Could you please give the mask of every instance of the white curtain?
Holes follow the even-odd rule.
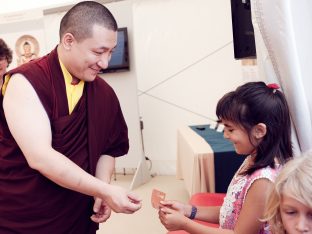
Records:
[[[312,0],[251,0],[252,18],[254,28],[257,53],[257,60],[261,79],[267,82],[272,82],[279,83],[287,99],[290,109],[293,125],[293,140],[295,155],[308,151],[312,149],[312,50]]]

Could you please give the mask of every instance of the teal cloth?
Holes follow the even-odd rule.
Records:
[[[191,129],[195,131],[195,132],[206,140],[209,144],[215,153],[218,152],[226,152],[235,151],[235,150],[232,143],[228,140],[223,137],[223,132],[218,132],[214,129],[212,129],[211,130],[210,125],[197,125],[195,126],[190,126]]]

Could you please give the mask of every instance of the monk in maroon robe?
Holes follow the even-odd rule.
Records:
[[[110,12],[101,4],[94,2],[81,2],[73,7],[62,19],[60,30],[60,43],[51,53],[8,72],[0,96],[1,107],[0,112],[0,233],[52,233],[95,234],[99,224],[109,218],[111,210],[117,212],[132,213],[141,208],[140,200],[133,194],[116,186],[108,185],[114,165],[114,158],[127,154],[129,146],[127,128],[118,100],[113,90],[104,80],[97,76],[98,70],[106,68],[113,49],[116,45],[117,24]],[[71,112],[67,93],[65,77],[69,75],[73,85],[84,82],[81,95]]]

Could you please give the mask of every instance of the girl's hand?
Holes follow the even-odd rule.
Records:
[[[188,204],[184,204],[177,201],[167,200],[160,202],[161,206],[162,207],[166,207],[174,210],[187,217],[189,217],[191,213],[192,207],[192,206]]]
[[[184,230],[185,225],[190,221],[186,216],[185,218],[184,214],[176,210],[168,208],[169,207],[164,207],[160,209],[158,213],[159,214],[159,218],[161,222],[167,230],[171,231],[180,230]]]

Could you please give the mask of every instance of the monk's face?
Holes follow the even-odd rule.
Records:
[[[93,35],[90,37],[79,42],[75,41],[72,46],[70,51],[71,55],[70,63],[68,68],[69,72],[81,80],[87,81],[93,81],[101,69],[106,69],[111,58],[113,50],[116,46],[117,42],[117,32],[112,30],[107,29],[101,26],[95,25],[93,27]]]

